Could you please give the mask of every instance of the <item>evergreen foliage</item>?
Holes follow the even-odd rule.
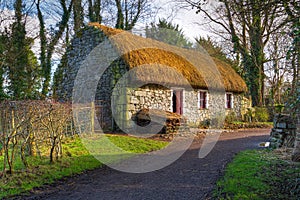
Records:
[[[34,40],[31,38],[27,38],[25,26],[26,21],[24,18],[24,6],[22,0],[16,0],[14,5],[15,13],[15,20],[10,27],[2,32],[0,36],[0,50],[1,54],[0,59],[1,68],[0,73],[0,100],[9,99],[17,100],[24,99],[37,99],[40,97],[41,79],[41,71],[40,66],[37,59],[35,55],[31,50],[31,46]]]
[[[64,54],[61,60],[61,62],[58,66],[54,74],[53,81],[52,89],[53,93],[52,97],[55,99],[57,99],[57,90],[58,90],[60,85],[61,85],[63,78],[63,72],[64,70],[67,66],[67,54]]]
[[[239,66],[239,65],[238,61],[230,58],[223,52],[223,48],[217,44],[209,37],[207,39],[203,37],[199,36],[201,37],[195,38],[196,42],[196,49],[200,50],[201,52],[202,48],[211,56],[229,64],[229,65],[233,67],[236,72],[240,75],[242,75],[242,72]]]
[[[185,48],[191,48],[193,45],[185,36],[182,29],[181,28],[180,29],[178,24],[172,24],[172,22],[169,22],[165,19],[159,19],[159,21],[157,24],[153,23],[150,24],[150,27],[146,26],[146,37],[154,39],[168,44]]]

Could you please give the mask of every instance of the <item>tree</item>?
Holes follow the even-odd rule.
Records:
[[[291,58],[294,73],[291,91],[290,94],[290,98],[288,102],[289,111],[293,114],[298,122],[297,126],[297,138],[299,139],[296,139],[295,146],[292,157],[292,160],[295,161],[299,162],[300,160],[300,139],[299,141],[300,135],[299,125],[300,117],[300,62],[300,19],[299,21],[300,15],[300,8],[299,3],[295,0],[291,1],[284,1],[284,7],[287,14],[289,18],[292,22],[291,29],[292,27],[291,35],[293,39],[293,41],[289,54],[289,58]]]
[[[88,0],[88,18],[90,22],[96,22],[101,23],[102,21],[101,11],[102,9],[102,1],[100,0]]]
[[[25,75],[24,73],[28,64],[29,66],[28,60],[28,56],[26,48],[27,44],[26,43],[26,37],[25,24],[23,20],[23,4],[22,0],[16,0],[14,4],[15,14],[15,21],[12,25],[11,42],[11,48],[9,54],[6,56],[10,56],[9,65],[8,75],[10,82],[9,88],[11,93],[12,98],[17,99],[24,97],[24,92],[26,89]]]
[[[196,47],[197,49],[199,44],[209,55],[225,62],[229,64],[236,70],[238,74],[242,75],[242,73],[239,69],[239,64],[238,60],[234,60],[234,58],[230,58],[225,52],[224,54],[224,49],[219,45],[215,42],[209,37],[206,39],[202,37],[197,37],[199,38],[195,38],[197,46]]]
[[[265,71],[268,75],[266,78],[266,92],[267,96],[266,100],[271,108],[275,111],[275,105],[282,104],[286,101],[286,96],[289,96],[287,88],[291,85],[287,80],[287,77],[291,77],[293,76],[291,68],[291,61],[286,57],[291,39],[288,37],[282,37],[287,34],[285,29],[282,30],[275,33],[270,36],[270,40],[266,47],[266,51],[268,55],[269,61],[265,63]]]
[[[64,54],[59,65],[58,66],[54,74],[53,81],[52,89],[53,93],[52,97],[55,99],[59,99],[57,97],[57,91],[62,83],[63,77],[63,72],[65,68],[66,70],[67,64],[67,54]]]
[[[122,3],[122,0],[115,0],[115,4],[117,12],[116,15],[117,16],[116,23],[115,27],[118,29],[130,30],[135,26],[139,19],[141,19],[143,16],[151,11],[150,7],[153,0],[124,0]]]
[[[72,0],[68,5],[67,0],[59,0],[59,4],[62,11],[61,17],[58,23],[57,24],[57,28],[50,33],[50,37],[48,40],[47,35],[47,34],[44,17],[41,6],[41,0],[37,0],[36,2],[36,6],[39,20],[40,24],[40,33],[39,33],[41,44],[40,59],[41,65],[43,72],[43,76],[44,82],[43,80],[42,94],[44,98],[48,95],[50,87],[51,74],[52,62],[52,57],[55,50],[55,48],[61,38],[62,38],[63,34],[68,26],[68,24],[73,6],[73,0]]]
[[[27,46],[28,56],[28,68],[26,68],[26,81],[25,79],[27,86],[26,95],[25,99],[40,99],[41,95],[40,91],[42,88],[42,71],[41,66],[38,62],[38,60],[36,56],[32,50],[29,48],[32,46]]]
[[[74,24],[74,32],[78,32],[83,26],[84,24],[83,19],[84,21],[84,17],[83,8],[81,4],[82,3],[81,0],[75,0],[73,4],[73,8]]]
[[[208,20],[216,25],[220,28],[218,32],[220,36],[224,37],[224,33],[228,34],[232,43],[234,52],[239,56],[241,55],[243,65],[245,69],[245,78],[251,94],[253,106],[260,106],[264,105],[264,82],[265,78],[264,67],[264,63],[266,62],[265,47],[271,37],[269,36],[287,24],[287,21],[284,17],[283,9],[282,5],[278,4],[277,0],[243,0],[239,1],[233,0],[220,0],[213,3],[202,0],[198,1],[188,0],[183,1],[189,5],[197,8],[197,13],[202,13]]]
[[[31,46],[33,42],[33,39],[26,36],[26,32],[25,28],[26,22],[26,15],[23,10],[24,9],[23,0],[16,0],[14,4],[15,12],[15,20],[10,27],[10,30],[6,29],[5,33],[3,33],[1,37],[6,40],[1,42],[5,44],[3,49],[2,62],[2,72],[1,77],[3,81],[3,74],[6,73],[9,85],[7,87],[10,98],[18,100],[22,99],[26,99],[39,98],[40,74],[40,67],[35,56],[31,50]],[[2,90],[2,96],[5,95]],[[3,88],[3,82],[2,83]]]
[[[180,29],[178,24],[173,24],[165,19],[159,19],[159,22],[156,24],[151,22],[150,29],[147,25],[146,30],[146,37],[161,41],[172,45],[187,48],[191,48],[193,45],[185,36],[182,29]]]
[[[287,14],[289,19],[292,23],[291,24],[291,29],[290,36],[292,37],[293,41],[291,48],[288,54],[288,58],[290,58],[292,62],[292,66],[294,74],[292,83],[291,94],[295,93],[297,88],[297,84],[300,80],[299,75],[300,77],[300,19],[299,21],[300,15],[300,7],[296,0],[290,1],[284,0],[284,3],[283,3],[286,13]]]
[[[7,97],[7,96],[4,91],[4,75],[6,71],[6,67],[7,67],[4,54],[5,53],[6,45],[5,46],[6,41],[7,41],[5,36],[4,35],[0,35],[0,101],[6,99]]]

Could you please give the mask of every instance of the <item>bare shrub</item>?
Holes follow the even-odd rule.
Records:
[[[27,156],[34,156],[39,155],[41,158],[41,153],[40,149],[42,148],[49,152],[49,159],[51,164],[62,156],[62,146],[61,146],[63,137],[67,134],[67,127],[72,123],[71,112],[71,105],[44,101],[0,101],[0,134],[1,138],[0,143],[0,153],[3,157],[3,175],[9,174],[13,173],[14,165],[17,156],[19,155],[25,167],[28,167]]]

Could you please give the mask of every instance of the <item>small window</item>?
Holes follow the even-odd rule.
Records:
[[[226,100],[225,98],[226,102],[224,103],[226,103],[225,107],[228,109],[232,109],[233,107],[233,94],[231,93],[226,93]]]
[[[207,91],[199,91],[198,96],[199,96],[198,101],[198,106],[200,109],[204,109],[208,108],[208,95]]]

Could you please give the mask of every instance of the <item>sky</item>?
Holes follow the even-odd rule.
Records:
[[[191,7],[187,8],[184,8],[178,9],[175,11],[173,11],[173,17],[169,18],[173,21],[173,23],[179,24],[180,26],[183,30],[185,34],[188,38],[193,39],[196,37],[202,36],[212,35],[212,33],[205,27],[198,24],[201,23],[205,20],[204,19],[200,14],[196,14],[196,9],[191,9]],[[170,11],[172,14],[172,7],[177,6],[178,7],[178,3],[176,3],[176,0],[157,0],[158,4],[163,6],[162,7],[162,11],[163,10],[160,14],[161,15],[170,16]]]
[[[164,18],[168,20],[166,21],[170,21],[174,24],[179,24],[179,27],[182,28],[184,33],[188,39],[192,42],[194,42],[194,38],[200,36],[205,37],[208,35],[212,35],[209,31],[205,30],[205,28],[195,23],[199,23],[203,22],[203,17],[200,16],[202,15],[196,14],[195,8],[194,10],[185,8],[181,9],[176,8],[176,4],[177,6],[176,0],[156,0],[154,4],[158,7],[159,7],[157,14],[147,21],[149,21],[153,22],[153,20],[158,21],[159,18]],[[145,22],[142,22],[135,27],[138,29],[144,29],[145,25]]]

